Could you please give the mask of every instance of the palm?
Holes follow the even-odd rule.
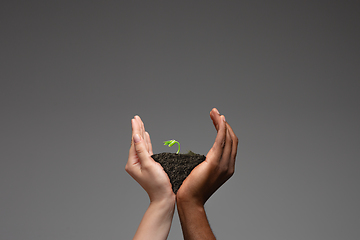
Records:
[[[210,167],[209,159],[207,156],[206,160],[193,169],[189,175],[184,181],[177,193],[178,197],[186,196],[186,198],[198,199],[203,205],[211,195],[221,186],[223,182],[218,182],[218,178],[214,177],[215,170],[211,165]]]
[[[205,161],[204,161],[192,170],[188,177],[185,179],[178,191],[177,194],[180,197],[185,195],[188,197],[192,196],[196,196],[199,192],[198,190],[203,188],[206,184],[207,175],[208,175],[206,167],[207,162]]]

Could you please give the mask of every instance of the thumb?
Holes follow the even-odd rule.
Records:
[[[144,141],[139,134],[134,134],[133,139],[135,150],[141,164],[146,164],[149,159],[150,155],[145,145]]]

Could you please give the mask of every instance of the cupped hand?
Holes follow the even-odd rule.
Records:
[[[132,140],[127,163],[125,169],[143,188],[148,194],[151,202],[160,201],[166,199],[175,199],[175,195],[174,195],[170,181],[167,175],[160,164],[154,161],[151,157],[153,153],[152,146],[149,133],[145,131],[144,124],[139,116],[135,116],[131,121],[132,127]]]
[[[188,202],[190,201],[197,204],[204,205],[210,196],[223,184],[232,176],[235,170],[235,161],[237,152],[238,140],[231,127],[226,121],[224,116],[219,114],[219,112],[215,108],[210,112],[210,116],[217,131],[217,135],[214,144],[208,153],[204,162],[195,167],[180,187],[176,195],[177,201]]]

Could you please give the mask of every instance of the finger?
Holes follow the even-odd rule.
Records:
[[[129,150],[129,155],[128,160],[126,165],[126,169],[129,169],[129,167],[133,166],[139,163],[139,158],[137,157],[135,148],[134,144],[132,144]]]
[[[232,141],[232,148],[231,155],[230,166],[232,169],[233,172],[235,168],[235,162],[237,153],[238,145],[238,139],[230,125],[227,122],[227,128],[230,134]]]
[[[140,127],[140,132],[141,136],[144,140],[146,139],[145,130],[144,124],[141,118],[139,117],[141,116],[136,115],[135,117]],[[144,144],[145,143],[147,150],[148,148],[147,143],[145,140]]]
[[[217,108],[213,108],[212,111],[213,111],[218,115],[220,116],[220,114]]]
[[[228,129],[226,129],[226,137],[224,149],[220,162],[221,167],[227,171],[229,167],[230,159],[232,148],[232,140]],[[227,124],[224,125],[227,126]]]
[[[141,122],[141,120],[139,116],[135,116],[133,120],[132,121],[132,131],[133,129],[132,135],[133,137],[136,133],[137,134],[143,138],[141,139],[146,139],[143,136]],[[147,148],[148,148],[145,140],[144,143],[146,147]],[[133,139],[135,138],[132,138],[132,142],[133,144]]]
[[[216,130],[218,131],[219,128],[218,123],[220,116],[220,115],[219,111],[215,108],[213,108],[210,112],[210,116],[212,120]]]
[[[145,134],[146,138],[145,138],[147,143],[148,149],[148,151],[150,155],[153,155],[153,153],[151,141],[150,136],[148,132],[145,132]]]
[[[136,156],[136,153],[134,144],[133,137],[135,134],[139,134],[140,132],[139,126],[137,121],[134,117],[131,121],[132,131],[131,146],[129,152],[129,157],[131,156],[132,158],[135,154]]]
[[[134,134],[139,134],[140,136],[142,135],[141,131],[141,127],[137,117],[139,116],[135,116],[132,120],[132,136],[136,135]]]
[[[136,154],[138,157],[141,165],[143,166],[149,163],[150,155],[148,151],[147,150],[144,139],[138,134],[134,134],[133,136],[133,140],[136,153]]]
[[[141,119],[137,114],[134,118],[136,119],[139,125],[140,129],[140,134],[143,139],[145,139],[145,134],[144,125]]]
[[[136,152],[133,140],[133,137],[131,139],[131,145],[129,151],[129,155],[127,163],[125,167],[125,170],[129,173],[133,171],[134,170],[133,166],[139,163],[139,159],[136,155]],[[131,120],[132,132],[133,132],[132,135],[134,135],[134,132],[136,132],[137,124],[136,120],[134,119]]]
[[[143,139],[145,139],[145,127],[143,122],[141,118],[139,117],[141,128],[143,136]]]
[[[214,122],[217,126],[218,124],[218,132],[216,137],[215,142],[213,146],[210,150],[208,154],[209,155],[209,159],[207,155],[207,157],[209,161],[213,161],[217,163],[219,162],[223,153],[225,145],[226,139],[226,128],[225,117],[223,116],[219,116],[218,120]]]

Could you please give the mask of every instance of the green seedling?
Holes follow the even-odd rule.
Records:
[[[164,141],[164,145],[168,145],[170,147],[174,145],[176,142],[178,145],[178,152],[177,150],[176,154],[179,154],[180,148],[180,143],[175,140],[170,140],[168,141]]]

